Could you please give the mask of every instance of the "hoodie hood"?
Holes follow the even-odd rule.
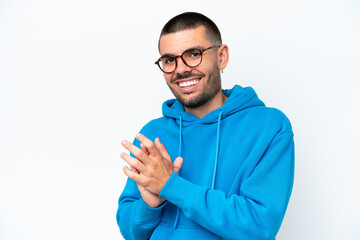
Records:
[[[244,88],[238,85],[236,85],[231,89],[222,90],[224,95],[228,97],[223,106],[209,113],[201,119],[185,111],[183,105],[179,101],[175,99],[171,99],[164,102],[162,108],[163,115],[170,118],[179,119],[179,115],[183,116],[182,117],[182,122],[183,126],[187,126],[196,123],[213,123],[217,122],[219,117],[220,111],[222,111],[221,118],[222,119],[232,114],[245,109],[252,107],[261,106],[265,106],[263,102],[259,99],[253,88],[249,87]]]

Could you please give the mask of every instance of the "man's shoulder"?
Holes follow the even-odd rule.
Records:
[[[167,121],[167,120],[168,119],[163,116],[156,118],[151,120],[147,123],[143,126],[145,127],[150,126],[155,126],[163,124]]]
[[[259,107],[254,108],[254,114],[256,114],[263,117],[269,118],[273,120],[282,121],[289,121],[286,115],[280,110],[276,108],[272,107],[263,106],[259,106]]]
[[[280,110],[276,108],[263,106],[253,107],[250,111],[247,112],[247,117],[250,122],[254,125],[281,130],[284,131],[292,131],[292,129],[290,121],[286,115]]]
[[[152,120],[145,124],[141,130],[142,133],[145,134],[153,133],[157,131],[167,125],[167,123],[169,120],[169,119],[163,116],[162,117],[156,118]]]

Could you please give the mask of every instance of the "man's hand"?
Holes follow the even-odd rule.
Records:
[[[143,186],[138,183],[137,182],[137,186],[142,198],[147,205],[148,206],[152,208],[154,208],[159,207],[162,203],[166,202],[164,198],[161,198],[157,195],[149,191]],[[132,168],[132,171],[139,173],[135,168]]]
[[[171,159],[165,147],[157,137],[154,143],[143,135],[138,134],[137,137],[141,144],[141,149],[140,149],[127,141],[123,141],[122,145],[136,157],[134,158],[125,153],[121,153],[121,158],[123,159],[131,166],[132,170],[130,170],[126,165],[124,168],[124,172],[128,177],[137,182],[138,187],[144,201],[151,207],[157,207],[163,203],[165,199],[159,197],[158,195],[174,170],[177,174],[182,165],[183,159],[179,156],[172,165]]]

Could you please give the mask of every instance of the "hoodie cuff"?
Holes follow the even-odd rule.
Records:
[[[183,212],[186,215],[191,208],[194,202],[203,194],[205,194],[207,189],[192,183],[185,179],[179,176],[175,173],[174,171],[168,180],[159,194],[159,196],[164,198],[168,201],[179,207]]]
[[[140,223],[149,224],[157,224],[159,221],[160,220],[163,207],[166,205],[166,201],[161,205],[155,208],[149,207],[141,197],[138,201],[138,203],[135,210],[135,216],[136,222]]]

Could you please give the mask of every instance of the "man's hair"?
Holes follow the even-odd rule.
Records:
[[[222,44],[221,34],[217,26],[212,20],[205,16],[199,13],[193,12],[185,12],[170,19],[164,26],[161,32],[159,40],[160,45],[160,38],[164,35],[184,30],[193,29],[200,26],[204,26],[206,31],[207,36],[209,41],[215,44]]]

